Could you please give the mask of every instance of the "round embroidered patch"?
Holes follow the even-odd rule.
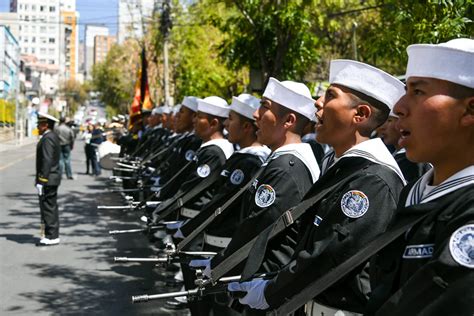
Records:
[[[474,224],[469,224],[471,225],[466,225],[459,228],[452,234],[450,239],[449,246],[450,251],[451,255],[456,262],[463,266],[470,268],[474,268]]]
[[[230,176],[230,180],[232,184],[237,185],[241,184],[243,182],[244,178],[244,174],[242,170],[238,169],[235,169]]]
[[[367,196],[363,192],[355,190],[347,191],[343,196],[341,200],[341,209],[345,215],[351,218],[358,218],[364,215],[367,211],[369,207],[369,200]]]
[[[186,151],[185,155],[185,159],[188,161],[192,161],[193,160],[195,156],[195,152],[193,150],[190,150]]]
[[[197,173],[200,177],[204,178],[208,176],[209,175],[211,171],[209,166],[206,164],[202,164],[204,165],[200,165],[197,169]]]
[[[274,189],[269,185],[265,184],[261,184],[258,188],[255,194],[255,201],[256,205],[262,208],[268,207],[274,203],[276,197],[276,193]]]

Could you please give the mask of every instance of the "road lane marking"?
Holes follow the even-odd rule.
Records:
[[[1,171],[14,165],[18,163],[27,159],[31,158],[37,154],[35,153],[31,153],[33,154],[27,155],[27,156],[12,162],[7,164],[3,166],[0,166],[0,171]]]

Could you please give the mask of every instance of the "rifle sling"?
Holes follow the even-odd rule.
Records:
[[[174,211],[179,208],[212,185],[220,178],[221,170],[217,170],[192,189],[186,192],[182,192],[176,195],[171,199],[167,200],[166,204],[157,206],[161,209],[158,214],[160,218],[164,218]]]
[[[265,168],[262,166],[252,178],[251,180],[247,182],[244,186],[225,203],[220,207],[218,207],[210,217],[209,217],[180,242],[177,246],[177,251],[181,250],[190,242],[200,233],[218,216],[226,211],[231,206],[233,202],[243,194],[252,184],[257,177],[262,173]]]
[[[337,187],[344,185],[346,181],[339,182],[319,192],[311,198],[304,200],[294,207],[283,213],[277,220],[277,221],[265,229],[261,234],[266,234],[269,240],[281,232],[287,227],[291,225],[309,208],[320,201],[328,194],[337,189]],[[211,274],[211,278],[216,281],[227,273],[246,258],[248,257],[249,253],[253,246],[259,235],[258,235],[223,260],[219,265],[212,269]]]
[[[344,262],[337,266],[320,278],[314,281],[288,301],[275,310],[268,313],[268,314],[273,316],[282,315],[287,315],[296,310],[307,302],[321,293],[341,279],[353,270],[354,268],[359,266],[387,245],[392,242],[407,231],[409,229],[427,217],[429,213],[415,218],[411,217],[403,220],[391,229],[369,243],[363,248]]]

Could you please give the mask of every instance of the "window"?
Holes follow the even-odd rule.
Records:
[[[55,38],[49,38],[49,43],[50,43],[54,44],[55,42]]]
[[[55,49],[54,48],[50,48],[48,53],[51,55],[54,55],[55,53]]]
[[[29,6],[30,5],[26,4],[24,6],[25,10],[28,10]]]
[[[40,48],[40,53],[42,54],[46,54],[46,48]]]
[[[20,24],[19,26],[19,31],[23,30],[22,29],[22,26]],[[21,37],[20,38],[21,40]]]
[[[32,7],[31,7],[33,11],[36,11],[36,5],[33,4]]]
[[[31,41],[32,43],[36,43],[36,37],[34,36],[32,36]]]
[[[28,37],[24,37],[24,43],[28,43],[29,40]]]
[[[49,60],[49,64],[55,64],[55,60],[51,59]]]
[[[45,11],[45,7],[47,6],[41,5],[40,6],[40,12],[44,12]]]
[[[41,44],[46,44],[47,42],[47,38],[45,37],[41,37],[40,40]]]
[[[55,11],[55,6],[50,6],[49,9],[50,12],[55,12],[56,10]]]
[[[35,48],[31,48],[31,53],[34,54],[35,54]]]
[[[32,32],[36,32],[37,28],[36,29],[36,25],[32,25],[31,28]]]
[[[42,63],[46,63],[46,60],[44,59],[40,59],[41,64]]]
[[[46,26],[41,26],[40,29],[41,34],[42,33],[46,33]]]

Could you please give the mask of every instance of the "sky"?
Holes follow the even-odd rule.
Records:
[[[76,0],[76,10],[79,11],[80,16],[79,18],[80,40],[84,40],[84,28],[85,24],[95,24],[104,25],[109,28],[110,35],[116,35],[117,31],[118,7],[118,0]],[[0,12],[9,12],[9,0],[0,0]]]

